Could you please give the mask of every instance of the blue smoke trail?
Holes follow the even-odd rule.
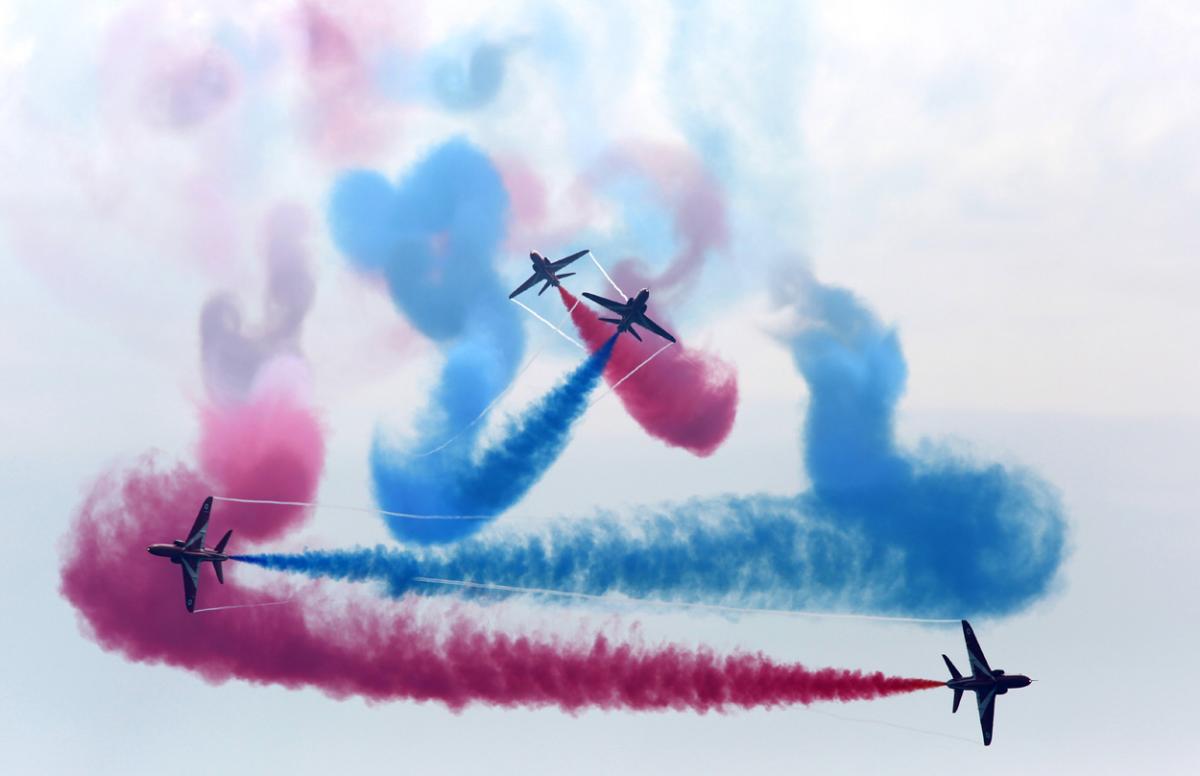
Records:
[[[321,576],[382,582],[390,594],[399,595],[417,586],[414,576],[467,580],[523,587],[774,608],[839,608],[886,614],[953,616],[1008,613],[1026,606],[1046,591],[1064,556],[1065,525],[1055,492],[1030,472],[996,465],[978,466],[958,459],[914,456],[896,447],[893,430],[895,405],[903,391],[907,371],[897,336],[847,291],[820,285],[804,274],[778,285],[807,323],[785,338],[812,393],[804,429],[811,490],[795,497],[749,496],[698,500],[618,517],[603,515],[536,533],[484,535],[438,551],[378,548],[245,557],[263,566]]]
[[[414,514],[496,516],[518,501],[536,483],[564,449],[575,421],[584,414],[587,399],[601,378],[616,342],[615,336],[580,365],[565,380],[521,414],[509,420],[499,439],[477,454],[456,444],[427,457],[409,458],[388,450],[377,437],[372,454],[372,466],[378,502],[382,510]],[[394,534],[425,543],[456,540],[480,529],[487,521],[477,520],[439,521],[416,521],[395,517],[386,517]]]

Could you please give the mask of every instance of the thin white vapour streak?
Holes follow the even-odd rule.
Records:
[[[614,603],[626,602],[658,607],[673,608],[681,607],[741,614],[765,614],[823,618],[856,619],[877,621],[906,622],[930,624],[957,624],[961,621],[956,619],[926,618],[809,611],[744,607],[696,602],[676,602],[653,599],[626,597],[619,598],[611,596],[543,588],[536,588],[417,576],[412,580],[433,584],[506,592],[557,596]]]
[[[545,345],[541,344],[514,376],[505,388],[485,406],[475,418],[455,434],[438,446],[422,453],[409,455],[408,458],[413,459],[426,457],[447,447],[459,438],[483,418],[487,415],[490,410],[505,396],[510,392],[517,383],[519,379],[530,367],[545,349]],[[575,303],[565,314],[561,322],[565,321],[579,303],[577,299]]]
[[[611,386],[603,393],[598,396],[589,403],[588,408],[594,405],[617,389],[621,384],[631,377],[635,373],[650,362],[674,343],[668,342],[649,357],[637,365],[632,370]]]
[[[616,284],[596,258],[594,254],[589,252],[589,256],[595,265],[603,275],[605,278],[622,297],[626,301],[628,301],[628,297],[618,285]]]
[[[977,746],[981,745],[979,741],[961,736],[908,726],[881,720],[851,717],[805,706],[803,709],[810,712],[820,714],[837,720],[868,724],[875,724],[918,733],[961,741]]]
[[[199,613],[223,610],[247,608],[254,608],[258,607],[280,605],[289,603],[293,600],[290,597],[289,599],[277,601],[250,604],[232,605],[197,609],[192,613]]]
[[[307,507],[359,512],[371,514],[378,514],[409,519],[426,520],[491,520],[498,515],[425,515],[387,511],[374,508],[327,504],[315,502],[309,502],[239,498],[223,496],[213,496],[214,500],[228,502],[252,504]]]
[[[517,299],[513,299],[512,301],[528,312],[540,321],[544,323],[567,340],[582,350],[587,350],[584,346],[562,330]]]

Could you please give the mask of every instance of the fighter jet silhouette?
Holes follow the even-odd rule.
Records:
[[[992,738],[995,696],[1007,693],[1009,689],[1028,686],[1033,680],[1024,675],[1006,675],[1003,670],[990,668],[970,625],[966,620],[962,620],[962,626],[972,672],[971,676],[964,677],[944,653],[943,658],[952,676],[945,684],[954,690],[952,713],[957,712],[964,690],[973,691],[977,697],[977,704],[984,745],[990,745]]]
[[[636,296],[623,303],[603,298],[587,292],[582,293],[584,297],[618,314],[620,318],[600,318],[601,321],[616,324],[618,333],[627,331],[638,340],[642,339],[633,327],[635,324],[673,343],[677,340],[668,332],[652,320],[645,314],[649,293],[648,289],[641,289]]]
[[[544,282],[543,287],[539,290],[538,295],[543,293],[551,286],[557,287],[561,286],[560,279],[574,275],[574,272],[558,274],[557,270],[564,268],[589,252],[585,249],[561,259],[551,262],[536,251],[531,252],[530,256],[533,272],[532,276],[510,294],[509,298],[512,299],[533,287],[539,282]]]
[[[204,502],[185,541],[177,539],[171,544],[152,544],[146,548],[151,555],[170,558],[170,562],[181,565],[185,597],[185,604],[187,611],[193,613],[199,580],[200,563],[211,562],[219,583],[223,584],[222,563],[230,558],[224,553],[224,549],[232,534],[232,529],[226,532],[215,548],[207,548],[203,546],[213,500],[210,496]]]

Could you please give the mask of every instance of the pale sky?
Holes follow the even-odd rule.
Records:
[[[256,305],[263,283],[255,223],[282,196],[312,211],[318,296],[302,337],[328,439],[320,502],[371,505],[367,451],[377,423],[409,424],[441,362],[437,349],[403,327],[387,298],[347,270],[324,227],[326,196],[344,160],[319,157],[299,135],[301,90],[285,66],[238,94],[237,115],[178,136],[138,120],[128,71],[233,27],[270,53],[270,29],[288,4],[176,6],[160,13],[99,4],[25,3],[0,10],[0,344],[0,502],[8,519],[0,601],[8,624],[0,651],[0,770],[9,773],[157,773],[194,755],[224,773],[364,771],[452,773],[871,772],[1190,772],[1200,759],[1190,687],[1200,611],[1193,594],[1200,451],[1196,210],[1200,200],[1200,14],[1188,3],[928,3],[726,4],[514,5],[510,10],[410,2],[389,33],[418,51],[475,39],[519,41],[494,102],[479,111],[442,111],[413,96],[398,111],[396,138],[361,163],[393,177],[440,139],[460,132],[504,159],[521,159],[546,182],[548,234],[573,225],[571,181],[611,141],[631,139],[693,146],[716,173],[730,205],[731,247],[709,261],[696,292],[677,318],[689,339],[737,365],[741,399],[733,434],[714,456],[700,459],[647,437],[611,397],[587,413],[564,454],[513,512],[580,515],[606,504],[646,504],[724,493],[792,493],[805,486],[800,433],[807,393],[787,351],[772,337],[771,268],[798,256],[824,281],[851,289],[900,332],[910,376],[897,423],[903,444],[944,443],[982,460],[1027,465],[1059,490],[1068,519],[1070,551],[1054,590],[1021,615],[974,623],[991,663],[1039,680],[998,700],[995,744],[984,750],[970,704],[950,716],[951,693],[941,688],[878,701],[723,714],[529,711],[345,700],[235,680],[214,686],[183,670],[132,663],[87,639],[58,588],[61,542],[83,495],[99,475],[153,448],[169,460],[192,458],[203,391],[196,324],[203,301],[223,288]],[[779,659],[944,679],[941,652],[966,662],[958,629],[763,615],[732,616],[512,603],[497,618],[567,632],[615,618],[640,621],[649,638],[761,651]],[[576,358],[550,331],[530,320],[528,346],[548,348],[500,406],[514,411],[550,387]],[[318,512],[301,539],[321,547],[390,541],[372,516]],[[622,213],[600,213],[591,225],[617,252],[641,250]],[[106,43],[120,18],[143,30],[127,52]],[[521,276],[524,244],[506,247],[505,278]],[[202,166],[219,196],[194,183]],[[555,29],[573,31],[554,49]],[[287,63],[286,35],[274,54]]]

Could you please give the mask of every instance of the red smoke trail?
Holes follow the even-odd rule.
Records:
[[[689,348],[681,342],[664,351],[651,363],[621,384],[615,391],[630,414],[650,435],[675,446],[682,447],[700,456],[711,455],[727,437],[735,420],[738,394],[736,373],[731,365],[713,355]],[[641,343],[629,336],[621,336],[604,376],[610,385],[615,384],[663,345],[653,335],[649,335]],[[599,316],[561,286],[560,295],[589,349],[594,352],[612,335],[613,327],[599,320]],[[656,310],[654,319],[669,329],[669,322]]]
[[[184,610],[179,569],[145,553],[145,545],[178,537],[187,527],[209,487],[197,474],[182,466],[163,472],[147,460],[134,472],[104,476],[93,488],[67,535],[61,591],[79,609],[81,626],[103,647],[138,662],[163,663],[193,670],[212,683],[235,678],[290,687],[313,686],[337,698],[356,694],[372,700],[436,700],[456,709],[472,703],[512,706],[556,706],[569,710],[587,708],[720,710],[725,708],[868,699],[942,685],[938,682],[832,669],[810,670],[752,654],[718,655],[705,649],[613,643],[604,637],[581,641],[490,633],[459,614],[428,621],[407,606],[362,597],[329,602],[316,592],[288,605],[191,616]],[[201,606],[263,603],[283,596],[239,587],[236,567],[227,570],[227,585],[219,587],[208,569],[202,569]],[[211,528],[222,532],[230,523],[225,502],[213,509]]]

